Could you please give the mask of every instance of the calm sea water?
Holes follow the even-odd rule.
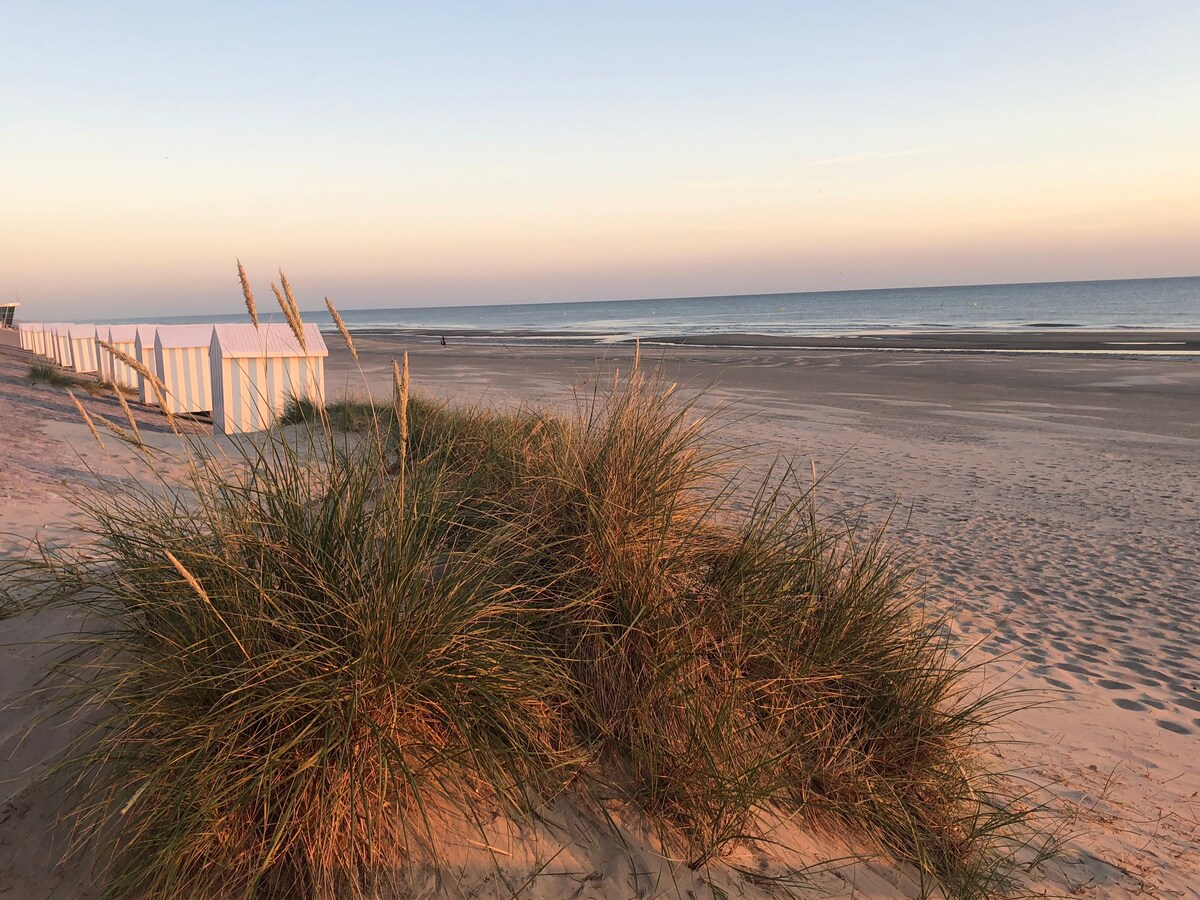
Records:
[[[751,334],[782,336],[803,336],[948,330],[1016,331],[1051,328],[1078,329],[1200,329],[1200,277],[1185,278],[921,288],[561,303],[340,310],[351,330],[421,330],[459,334],[477,332],[481,338],[497,333],[516,339],[605,341],[687,335]],[[324,327],[333,325],[324,309],[304,316]],[[231,315],[172,318],[189,322],[228,321]]]

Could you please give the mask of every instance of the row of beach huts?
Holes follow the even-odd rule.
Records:
[[[329,351],[316,325],[303,324],[303,346],[287,324],[157,325],[153,324],[109,325],[21,322],[18,326],[20,347],[77,373],[90,374],[119,388],[136,390],[141,403],[155,406],[160,402],[150,381],[103,346],[101,341],[134,359],[156,374],[166,390],[163,400],[172,414],[210,414],[216,434],[235,434],[264,430],[274,423],[290,398],[305,399],[324,404],[324,363]]]

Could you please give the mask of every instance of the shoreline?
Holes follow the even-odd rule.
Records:
[[[1027,332],[962,330],[826,335],[774,335],[749,332],[731,332],[704,335],[672,334],[636,336],[597,332],[553,332],[533,330],[495,330],[370,327],[349,328],[354,335],[382,339],[414,339],[437,343],[440,338],[478,346],[501,346],[510,343],[526,346],[599,348],[634,344],[636,340],[647,346],[724,349],[767,349],[785,351],[823,351],[866,350],[892,352],[1042,354],[1069,354],[1114,357],[1161,357],[1200,358],[1200,330],[1084,330],[1050,329]],[[336,331],[322,326],[323,332],[336,336]]]

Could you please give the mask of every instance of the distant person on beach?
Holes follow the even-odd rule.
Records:
[[[440,343],[443,347],[447,346],[447,343],[445,338],[444,335],[440,337]]]

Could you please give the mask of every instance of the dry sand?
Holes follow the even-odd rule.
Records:
[[[986,678],[1034,690],[1054,704],[1023,711],[1008,722],[1001,762],[1054,801],[1064,833],[1064,853],[1031,875],[1026,888],[1036,895],[1098,897],[1200,897],[1200,661],[1196,650],[1200,590],[1200,363],[1197,359],[988,354],[678,347],[644,352],[644,363],[661,362],[672,379],[708,390],[703,403],[722,407],[752,464],[764,463],[779,450],[816,463],[829,509],[867,507],[869,516],[908,522],[895,536],[925,560],[932,604],[953,606],[964,645],[984,641],[970,658],[984,661]],[[19,553],[20,539],[43,527],[56,540],[77,541],[62,484],[91,478],[71,446],[93,461],[98,458],[64,393],[22,383],[27,356],[0,348],[0,423],[8,460],[0,470],[0,553]],[[360,339],[367,381],[386,398],[391,358],[408,348],[417,388],[472,400],[553,402],[592,388],[599,369],[594,349],[437,345],[435,340]],[[626,849],[600,835],[592,846],[568,846],[535,878],[523,883],[563,843],[547,832],[507,845],[506,888],[466,855],[459,873],[442,873],[449,896],[600,897],[706,895],[690,872],[677,881],[654,858],[652,845],[630,833]],[[0,754],[0,897],[86,896],[87,860],[54,869],[39,827],[49,821],[51,801],[32,780],[38,758],[58,740],[44,735]],[[63,624],[20,618],[1,623],[0,733],[27,724],[31,712],[10,707],[33,677],[30,648],[11,646]],[[915,887],[900,871],[861,865],[816,878],[815,885],[836,896],[911,896]],[[360,375],[335,347],[327,380],[332,394],[361,391]],[[826,840],[805,839],[798,858],[809,862],[840,849]],[[771,896],[762,889],[735,880],[722,882],[733,896]],[[606,363],[627,368],[630,348],[613,348]]]

